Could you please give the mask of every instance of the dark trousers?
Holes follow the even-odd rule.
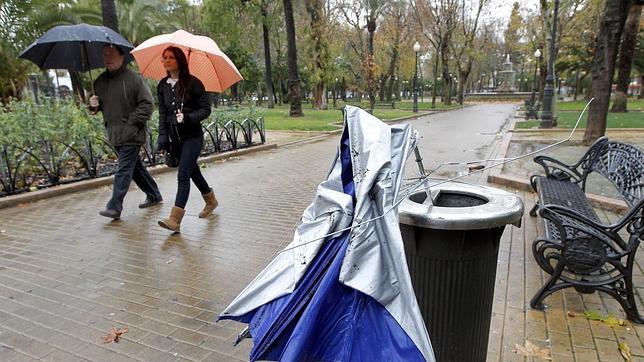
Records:
[[[177,147],[179,162],[177,175],[178,185],[175,203],[175,207],[185,208],[190,192],[190,179],[194,183],[202,194],[210,193],[211,189],[203,176],[197,163],[197,160],[202,149],[204,140],[203,136],[201,136],[181,140],[183,141],[171,147]]]
[[[149,197],[158,200],[162,198],[158,187],[152,176],[151,176],[142,163],[139,157],[140,146],[132,145],[125,145],[116,147],[118,155],[118,164],[116,172],[114,176],[113,191],[112,197],[107,204],[107,208],[121,212],[123,208],[123,201],[132,180],[133,180],[140,189]]]

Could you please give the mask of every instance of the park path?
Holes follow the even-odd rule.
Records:
[[[199,195],[193,191],[189,200],[181,234],[170,235],[155,222],[169,213],[176,188],[174,172],[155,176],[167,203],[157,208],[139,210],[136,206],[144,196],[137,190],[131,190],[126,198],[122,221],[110,222],[96,214],[112,193],[109,186],[0,210],[0,361],[44,360],[49,361],[174,361],[178,360],[211,361],[247,360],[251,344],[249,339],[235,348],[232,344],[243,325],[228,321],[215,323],[216,317],[290,238],[290,232],[314,194],[317,185],[325,176],[336,151],[337,135],[206,165],[203,171],[220,200],[220,206],[210,219],[199,219],[197,215],[202,205]],[[525,338],[545,346],[548,342],[558,360],[589,361],[615,355],[611,342],[625,337],[636,355],[644,355],[635,328],[619,334],[603,327],[587,327],[588,321],[566,317],[563,307],[582,300],[575,293],[550,297],[554,308],[545,313],[528,309],[527,302],[543,278],[529,252],[529,244],[537,233],[537,223],[526,215],[523,228],[508,227],[502,238],[488,360],[524,360],[511,351],[516,343],[522,344]],[[476,105],[407,121],[422,133],[420,147],[428,170],[445,161],[464,161],[498,156],[500,139],[516,109],[514,105]],[[100,338],[113,326],[130,328],[119,343],[103,344]],[[601,299],[587,299],[585,295],[582,302],[595,303],[609,311],[615,306]],[[534,201],[532,194],[520,193],[529,209]],[[417,174],[416,166],[410,163],[406,169],[409,176]],[[483,175],[468,181],[484,184]],[[445,168],[444,176],[462,171]]]

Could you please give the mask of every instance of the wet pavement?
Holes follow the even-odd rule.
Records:
[[[216,317],[290,239],[293,227],[314,195],[317,184],[325,177],[335,153],[339,135],[206,165],[202,170],[216,193],[221,205],[209,219],[199,219],[197,215],[203,204],[194,188],[187,205],[181,234],[172,235],[157,225],[157,220],[169,214],[176,187],[175,172],[159,174],[156,178],[166,202],[161,206],[140,211],[136,206],[145,196],[134,188],[127,194],[122,220],[113,222],[96,215],[112,193],[109,186],[0,210],[0,361],[44,360],[49,361],[89,360],[94,361],[216,361],[247,360],[252,341],[246,340],[235,348],[233,343],[243,324],[227,321],[216,323]],[[523,344],[526,339],[551,350],[554,360],[571,361],[615,360],[617,341],[627,340],[635,356],[644,356],[640,337],[644,329],[630,325],[617,330],[567,314],[589,307],[620,315],[619,308],[605,298],[594,295],[581,297],[573,291],[557,293],[546,300],[551,307],[545,312],[531,310],[527,303],[544,278],[531,256],[530,245],[540,227],[537,220],[526,215],[521,229],[509,225],[503,235],[498,267],[488,361],[525,360],[512,351],[515,343]],[[472,106],[461,110],[436,114],[407,121],[421,132],[420,148],[428,170],[436,168],[440,163],[502,157],[501,141],[517,108],[513,105],[492,104]],[[113,326],[130,328],[119,343],[104,344],[101,339]],[[440,168],[434,175],[449,177],[463,172],[463,165]],[[528,211],[534,201],[532,193],[517,192],[524,200]],[[466,178],[471,183],[485,183],[485,172]],[[417,176],[417,168],[410,159],[406,172],[408,177]],[[636,272],[636,284],[644,287],[640,263]]]

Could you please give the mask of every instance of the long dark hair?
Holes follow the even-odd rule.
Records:
[[[188,65],[188,61],[184,53],[180,48],[173,46],[169,46],[163,51],[163,55],[167,51],[172,52],[174,56],[177,61],[179,71],[178,88],[178,93],[181,93],[186,100],[190,98],[190,94],[186,93],[191,77]],[[167,76],[170,76],[169,71]]]

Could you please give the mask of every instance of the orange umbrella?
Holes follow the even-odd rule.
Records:
[[[202,81],[207,91],[222,92],[235,83],[243,79],[236,67],[233,63],[211,38],[192,34],[183,30],[178,30],[173,33],[155,36],[145,41],[131,51],[138,65],[142,75],[159,81],[167,75],[166,71],[161,60],[162,53],[168,46],[175,46],[183,50],[188,60],[190,73]]]

